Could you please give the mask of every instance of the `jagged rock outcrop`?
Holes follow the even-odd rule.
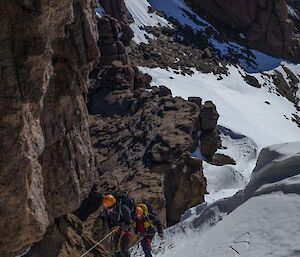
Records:
[[[245,40],[239,39],[241,41],[252,48],[255,48],[273,55],[292,59],[292,60],[300,61],[300,38],[297,30],[295,30],[294,25],[288,14],[287,4],[285,0],[232,0],[228,1],[216,0],[206,0],[202,1],[192,0],[187,0],[194,8],[202,13],[208,14],[212,21],[221,27],[224,27],[224,24],[230,26],[230,29],[234,28],[238,33],[245,33]]]
[[[121,38],[123,43],[127,46],[130,42],[133,37],[134,36],[129,24],[134,21],[133,20],[130,14],[127,9],[124,1],[123,1],[122,1],[100,0],[99,2],[104,9],[106,14],[118,20],[120,26],[122,30],[122,35],[120,36]]]
[[[122,28],[119,22],[114,18],[107,15],[102,18],[98,18],[98,28],[100,36],[98,43],[99,48],[102,54],[99,65],[102,66],[106,65],[110,65],[114,60],[119,60],[124,63],[128,63],[128,56],[125,48],[120,36],[122,32]]]
[[[76,209],[89,192],[94,178],[94,160],[90,142],[85,97],[87,90],[87,76],[92,64],[99,56],[97,45],[97,31],[93,21],[95,2],[79,0],[43,1],[6,0],[0,2],[0,18],[0,71],[0,209],[0,229],[1,233],[0,244],[0,255],[6,252],[17,252],[34,243],[41,240],[49,224],[53,223],[55,217],[61,216]]]
[[[164,69],[171,68],[175,70],[175,73],[182,74],[193,74],[193,69],[196,69],[202,72],[207,73],[213,72],[215,74],[226,74],[227,70],[226,65],[218,59],[213,57],[212,53],[207,46],[207,39],[201,34],[194,31],[189,27],[177,25],[179,26],[173,28],[167,27],[147,27],[146,31],[155,36],[155,39],[148,38],[149,44],[141,43],[131,48],[129,55],[130,59],[134,65],[153,68],[158,67]],[[192,44],[195,47],[191,47]]]
[[[200,137],[201,145],[201,152],[204,157],[208,160],[211,161],[213,156],[217,150],[220,145],[220,138],[219,133],[217,130],[217,121],[219,117],[219,114],[217,113],[216,106],[210,101],[206,101],[208,102],[205,102],[202,109],[201,108],[200,117],[200,123],[201,133]]]
[[[128,23],[132,22],[132,18],[127,9],[124,1],[122,0],[118,1],[104,0],[99,0],[100,4],[104,9],[107,14],[115,18],[120,22]]]
[[[151,203],[162,220],[166,220],[169,226],[180,220],[180,215],[188,208],[203,201],[203,196],[206,189],[206,181],[203,175],[201,161],[192,160],[190,153],[196,150],[198,143],[198,132],[201,128],[200,119],[200,111],[202,107],[201,98],[191,98],[189,102],[177,97],[173,98],[170,90],[165,87],[154,87],[150,90],[145,90],[149,85],[151,78],[139,72],[137,68],[131,64],[126,51],[119,37],[122,27],[118,26],[119,21],[105,14],[97,24],[100,32],[99,45],[103,60],[90,75],[93,87],[89,91],[88,111],[92,114],[90,131],[95,153],[98,171],[101,177],[99,185],[100,190],[104,193],[117,189],[126,190],[138,201],[146,200]],[[117,44],[122,46],[121,51],[112,52],[106,50],[109,44],[113,45]],[[218,142],[209,142],[211,148],[216,150]],[[209,129],[215,131],[216,123],[214,127],[211,123]],[[202,124],[208,124],[205,119]],[[213,118],[215,122],[219,116]],[[175,175],[170,179],[171,174]]]
[[[195,203],[203,202],[203,194],[194,194],[190,192],[204,192],[206,188],[201,165],[195,166],[191,160],[183,155],[189,155],[194,148],[197,137],[194,137],[200,112],[198,105],[179,98],[173,98],[168,89],[161,87],[148,92],[143,89],[135,90],[135,92],[126,91],[122,93],[116,93],[120,99],[117,112],[113,101],[111,106],[108,101],[103,100],[102,93],[95,93],[91,98],[95,97],[99,102],[104,102],[111,112],[109,116],[105,110],[102,115],[103,108],[93,109],[98,111],[97,115],[91,117],[91,136],[97,161],[97,168],[101,176],[100,188],[104,189],[103,193],[120,188],[127,191],[138,201],[146,200],[150,201],[162,220],[167,219],[169,225],[179,221],[181,214]],[[171,172],[176,172],[175,180],[179,183],[168,189],[168,201],[170,198],[170,204],[165,210],[166,199],[165,192],[166,184],[172,184],[171,180],[166,180],[165,175]],[[178,195],[186,200],[182,202],[178,201]],[[188,191],[182,191],[185,185]],[[185,169],[191,170],[185,173]]]

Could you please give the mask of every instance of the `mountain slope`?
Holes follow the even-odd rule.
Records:
[[[137,3],[133,1],[127,0],[126,4],[135,22],[131,25],[132,29],[137,23],[139,29],[134,31],[136,38],[145,33],[150,36],[146,41],[136,40],[138,52],[143,49],[142,55],[134,59],[141,71],[152,76],[152,85],[164,85],[172,90],[173,95],[182,97],[186,99],[191,96],[201,97],[205,101],[212,100],[216,105],[220,114],[219,125],[237,134],[249,139],[253,146],[251,151],[255,155],[249,160],[235,157],[236,165],[226,165],[222,168],[211,165],[204,165],[204,171],[210,179],[208,185],[215,183],[209,190],[210,194],[205,199],[210,200],[231,195],[247,183],[256,160],[256,153],[268,145],[300,140],[299,110],[300,82],[300,65],[291,63],[281,58],[277,58],[232,42],[228,42],[216,28],[193,11],[183,0],[161,1],[152,0],[148,1],[144,0]],[[206,46],[212,54],[211,58],[201,56],[195,49],[200,46]],[[249,144],[241,148],[231,145],[231,152],[238,151],[248,151]],[[157,14],[162,15],[164,21],[159,24],[157,20]],[[233,177],[234,171],[241,178]],[[218,174],[222,174],[224,180],[218,178]],[[144,9],[137,9],[141,5],[145,5]],[[170,28],[170,32],[164,32]],[[203,158],[198,154],[197,158]],[[171,27],[167,22],[172,23]]]
[[[173,248],[169,250],[165,247],[165,252],[161,252],[156,256],[188,256],[214,257],[221,256],[229,257],[242,256],[272,256],[281,257],[285,256],[294,257],[299,256],[300,252],[299,242],[300,224],[299,216],[300,190],[300,142],[275,145],[262,150],[250,181],[244,190],[231,198],[220,200],[204,209],[199,215],[195,214],[185,223],[179,224],[178,227],[185,226],[186,233],[178,232],[173,234],[176,228],[171,228],[168,232],[168,245],[173,245]]]

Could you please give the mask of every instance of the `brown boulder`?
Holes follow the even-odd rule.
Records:
[[[216,110],[216,106],[210,101],[206,101],[203,106],[200,113],[200,122],[202,131],[211,131],[215,129],[217,125],[217,121],[219,117],[219,115]]]

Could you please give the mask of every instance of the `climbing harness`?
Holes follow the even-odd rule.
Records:
[[[92,247],[90,249],[80,256],[81,257],[85,256],[87,254],[91,251],[97,246],[105,240],[111,235],[115,232],[116,232],[116,229],[113,230],[103,238],[99,241]]]

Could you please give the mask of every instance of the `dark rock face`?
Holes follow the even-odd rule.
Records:
[[[224,23],[238,30],[246,35],[246,39],[244,43],[249,46],[266,52],[272,55],[288,58],[298,61],[300,60],[300,43],[299,36],[295,30],[293,22],[288,15],[287,4],[285,0],[233,0],[226,1],[218,0],[206,0],[202,1],[192,0],[187,0],[190,4],[200,11],[209,15],[216,23],[220,25]]]
[[[106,13],[112,17],[116,18],[118,21],[123,22],[129,24],[132,20],[131,16],[128,11],[126,7],[125,3],[123,0],[119,1],[104,0],[100,0],[100,5],[104,8]]]
[[[100,36],[98,43],[99,48],[102,54],[99,65],[103,66],[104,65],[109,65],[115,60],[119,60],[124,63],[128,63],[128,56],[125,49],[124,45],[119,35],[122,33],[122,28],[119,23],[116,19],[110,16],[105,16],[104,18],[98,19],[98,28]]]
[[[49,3],[44,1],[13,1],[1,1],[0,8],[1,15],[0,20],[1,31],[0,36],[0,124],[0,211],[1,215],[0,228],[1,233],[0,244],[0,253],[18,251],[35,242],[41,240],[49,224],[53,222],[54,218],[75,210],[90,191],[94,177],[94,161],[88,129],[88,120],[84,96],[87,92],[87,75],[93,62],[100,56],[96,43],[97,32],[93,24],[95,1],[51,1],[51,9]]]
[[[219,117],[219,115],[216,110],[216,106],[210,101],[207,101],[201,110],[200,115],[201,134],[200,136],[201,146],[201,150],[202,154],[207,160],[211,161],[213,156],[217,150],[220,143],[219,144],[220,140],[219,134],[216,127],[217,127],[217,121]]]
[[[123,1],[122,1],[100,0],[99,2],[109,16],[118,20],[120,26],[122,30],[122,34],[121,37],[122,41],[125,45],[129,45],[130,42],[134,35],[133,36],[133,31],[131,30],[129,25],[133,20],[125,5],[124,1]]]
[[[176,224],[180,220],[181,216],[187,209],[187,207],[192,207],[204,202],[204,194],[206,191],[206,178],[204,177],[202,172],[198,172],[202,169],[202,161],[195,159],[191,158],[188,154],[183,155],[171,165],[171,166],[165,173],[165,179],[164,177],[165,184],[166,210],[167,222],[169,226]]]

